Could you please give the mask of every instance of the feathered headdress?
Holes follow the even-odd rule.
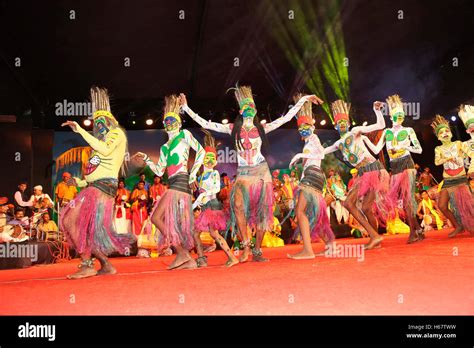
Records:
[[[331,104],[331,108],[334,116],[334,120],[337,125],[338,121],[343,120],[349,121],[349,115],[351,104],[347,103],[342,100],[336,100]]]
[[[179,123],[183,123],[181,122],[181,118],[179,115],[180,107],[179,98],[178,96],[173,94],[165,97],[164,113],[163,120],[167,117],[173,117],[178,120]]]
[[[243,106],[250,103],[254,104],[254,98],[253,100],[252,90],[250,86],[238,86],[238,85],[234,88],[228,89],[230,90],[234,90],[234,94],[237,101],[239,105],[239,107],[241,110]]]
[[[438,135],[439,131],[443,128],[450,128],[448,120],[447,120],[442,116],[438,114],[435,117],[431,124],[431,126],[436,136]]]
[[[298,112],[296,116],[297,120],[297,125],[299,126],[302,124],[308,124],[313,125],[315,121],[314,121],[312,113],[312,104],[310,101],[306,101]],[[293,99],[296,104],[304,95],[302,93],[298,93],[294,95]]]
[[[458,113],[459,116],[467,129],[468,129],[474,125],[474,106],[470,105],[461,105],[459,109],[460,109]]]
[[[206,153],[211,152],[217,155],[217,147],[221,144],[217,142],[216,141],[215,139],[208,130],[204,129],[201,130],[205,133],[204,142],[204,148]]]
[[[91,99],[92,105],[93,119],[103,116],[109,118],[114,123],[118,126],[118,122],[112,114],[111,112],[109,95],[107,89],[94,86],[90,90]]]
[[[401,113],[404,115],[403,103],[399,95],[392,95],[387,98],[386,101],[388,105],[389,109],[390,116],[393,116]]]

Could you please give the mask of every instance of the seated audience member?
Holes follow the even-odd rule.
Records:
[[[58,234],[58,227],[54,221],[55,220],[51,220],[49,213],[43,213],[41,221],[38,225],[38,235],[39,233],[38,239],[43,240],[45,240],[49,239],[53,234],[53,237]]]

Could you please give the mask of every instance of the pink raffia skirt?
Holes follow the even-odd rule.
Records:
[[[457,221],[468,231],[472,234],[474,234],[474,197],[467,183],[467,177],[459,177],[461,178],[448,179],[444,179],[442,189],[448,191],[450,199],[450,209],[455,216]]]
[[[401,201],[403,205],[403,210],[399,209],[399,217],[406,217],[407,215],[416,216],[417,205],[415,196],[416,182],[416,171],[412,157],[410,155],[390,161],[392,175],[390,179],[390,186],[388,194],[388,201],[395,205],[399,201]],[[395,218],[396,210],[394,209],[390,213],[392,218]]]
[[[135,239],[133,235],[129,233],[125,234],[117,234],[113,223],[114,219],[114,196],[106,193],[102,190],[92,185],[82,190],[75,199],[69,202],[68,205],[61,209],[59,222],[60,230],[64,232],[68,242],[72,244],[76,251],[80,254],[88,257],[96,251],[106,255],[116,252],[123,254],[130,250],[130,245]],[[107,182],[113,182],[113,180],[98,180],[102,183]]]
[[[231,217],[231,224],[234,234],[237,230],[236,221],[236,208],[235,201],[236,197],[241,196],[242,198],[244,214],[248,225],[252,228],[264,231],[271,231],[273,226],[273,211],[274,199],[272,179],[267,162],[254,166],[244,166],[237,168],[237,176],[231,192],[230,207]]]
[[[217,199],[213,199],[201,208],[201,212],[197,218],[195,219],[194,230],[198,232],[209,231],[225,231],[227,228],[227,216],[223,210],[222,205]]]
[[[306,202],[305,212],[310,224],[311,238],[314,241],[321,239],[327,243],[333,241],[335,237],[330,225],[329,217],[327,213],[327,205],[322,193],[326,179],[324,174],[321,169],[315,166],[309,166],[304,170],[303,177],[298,187],[300,198],[302,194]],[[299,228],[294,232],[299,234]]]
[[[351,190],[358,189],[358,198],[361,199],[368,194],[372,192],[375,194],[375,199],[372,208],[373,214],[382,226],[386,226],[387,219],[394,210],[395,206],[395,202],[392,202],[388,194],[390,182],[390,176],[379,161],[377,161],[368,165],[358,168],[358,176]]]
[[[194,247],[193,232],[193,224],[192,201],[191,194],[176,190],[170,187],[161,198],[159,205],[165,205],[163,218],[166,229],[160,233],[159,242],[159,248],[166,248],[170,246],[181,246],[188,251]]]

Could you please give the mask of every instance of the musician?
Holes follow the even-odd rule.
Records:
[[[36,185],[33,189],[34,194],[32,195],[30,199],[33,203],[34,208],[38,209],[45,205],[42,203],[47,200],[48,203],[49,201],[49,205],[48,208],[52,208],[52,202],[53,202],[51,198],[47,193],[43,193],[43,187],[40,185]]]
[[[72,177],[70,173],[64,172],[62,176],[62,181],[57,185],[55,193],[56,197],[56,202],[60,202],[59,203],[61,207],[65,206],[70,201],[74,199],[78,193],[75,181]]]
[[[14,220],[9,220],[7,213],[11,207],[8,204],[8,199],[5,197],[0,197],[0,243],[9,242],[21,242],[29,238],[23,234],[22,235],[23,230],[21,226],[10,224]]]
[[[438,230],[443,229],[443,222],[441,218],[442,214],[439,209],[436,202],[430,198],[427,191],[424,189],[421,193],[422,200],[419,202],[417,212],[418,217],[422,220],[422,224],[421,224],[425,231],[432,229],[431,225],[435,223]]]
[[[14,214],[14,219],[10,220],[8,224],[13,225],[19,225],[24,228],[29,228],[29,219],[26,215],[25,217],[25,210],[21,208],[16,208]]]
[[[48,232],[53,232],[58,233],[58,227],[54,221],[55,220],[51,220],[51,215],[47,212],[42,215],[42,217],[41,221],[38,225],[39,239],[43,240],[48,238]]]
[[[33,207],[33,202],[28,196],[26,192],[27,187],[27,183],[23,181],[19,183],[18,187],[18,191],[16,191],[14,195],[15,203],[15,208],[25,208],[28,210],[25,212],[29,213],[30,211],[29,207]]]
[[[419,185],[421,188],[421,190],[427,190],[436,184],[435,180],[430,171],[430,168],[426,167],[425,167],[423,172],[420,174],[419,181]]]

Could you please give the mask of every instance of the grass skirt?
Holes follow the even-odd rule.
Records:
[[[369,193],[374,192],[375,194],[375,199],[372,208],[373,214],[381,224],[381,225],[386,226],[387,219],[394,210],[396,206],[395,203],[390,200],[390,196],[388,195],[390,182],[390,177],[387,171],[383,168],[379,168],[379,169],[367,171],[363,171],[359,170],[359,175],[356,180],[352,189],[350,190],[358,189],[358,198],[361,199]],[[378,167],[381,167],[380,162]]]
[[[222,209],[222,205],[220,203],[217,199],[213,199],[201,208],[201,212],[195,220],[194,230],[199,232],[206,231],[225,231],[227,228],[227,216]]]
[[[114,217],[114,197],[107,194],[95,187],[89,186],[81,191],[74,200],[70,201],[67,206],[61,209],[59,224],[60,230],[64,232],[68,242],[70,242],[79,254],[88,256],[96,250],[106,255],[116,252],[123,254],[130,248],[130,243],[135,240],[134,236],[130,233],[124,234],[117,234],[113,223]]]
[[[326,201],[320,192],[312,188],[305,185],[299,185],[299,195],[303,195],[306,201],[306,207],[305,212],[309,220],[311,235],[311,239],[314,241],[321,239],[327,243],[333,241],[335,237],[330,225],[329,216],[328,218]],[[299,228],[295,231],[295,235],[300,232]]]
[[[175,190],[170,188],[163,195],[159,203],[164,205],[164,223],[167,228],[160,233],[159,244],[160,249],[169,247],[170,246],[181,246],[188,251],[194,247],[193,232],[193,223],[192,198],[190,194]]]
[[[236,218],[236,212],[235,197],[238,191],[242,194],[244,215],[250,228],[254,228],[265,231],[271,231],[273,224],[273,207],[274,201],[273,186],[269,169],[267,163],[265,162],[253,167],[239,167],[237,170],[237,176],[231,192],[230,206],[231,216],[231,225],[234,236],[237,231]]]
[[[442,188],[448,190],[449,195],[450,199],[450,208],[455,216],[457,221],[467,230],[472,234],[474,234],[474,198],[473,194],[470,190],[465,179],[463,183],[455,185],[451,185],[445,178],[445,184]],[[446,189],[445,185],[449,186]]]

